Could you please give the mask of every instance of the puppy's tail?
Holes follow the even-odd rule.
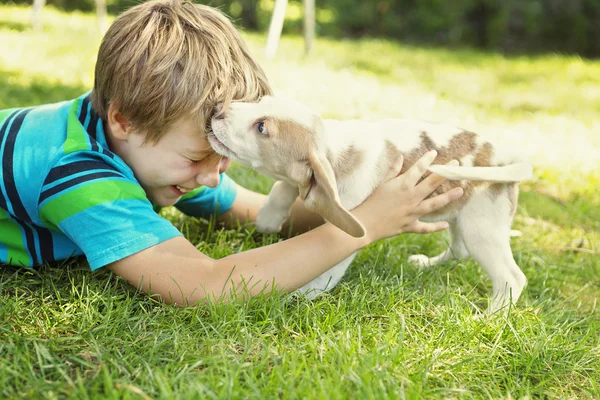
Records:
[[[448,165],[432,165],[427,169],[431,172],[450,180],[467,180],[499,182],[519,182],[533,178],[533,169],[531,165],[526,163],[516,163],[504,166],[484,167],[467,167]]]

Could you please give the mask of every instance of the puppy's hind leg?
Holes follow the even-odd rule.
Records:
[[[508,305],[510,301],[516,303],[527,283],[526,277],[514,260],[510,244],[510,228],[513,211],[508,197],[502,195],[496,196],[491,195],[487,192],[483,192],[474,196],[461,213],[457,221],[460,229],[463,234],[463,238],[466,248],[471,256],[477,261],[486,272],[492,282],[492,294],[487,313],[493,313]]]
[[[449,248],[440,254],[434,257],[428,257],[423,254],[411,255],[408,259],[408,261],[420,267],[429,267],[453,259],[463,259],[467,257],[468,253],[465,247],[460,230],[455,221],[449,222],[450,244]]]

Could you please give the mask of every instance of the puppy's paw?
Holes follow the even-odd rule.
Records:
[[[289,216],[289,210],[282,211],[271,208],[266,208],[264,207],[259,210],[257,217],[256,224],[257,231],[263,233],[279,233],[281,230],[283,225]]]
[[[417,254],[419,255],[413,255],[409,256],[408,261],[413,264],[417,266],[422,268],[429,267],[432,265],[431,259],[425,255],[421,254]]]

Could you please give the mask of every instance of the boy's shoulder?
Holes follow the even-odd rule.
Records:
[[[31,107],[0,110],[0,138],[10,146],[2,149],[2,155],[3,161],[7,157],[17,158],[20,149],[34,149],[35,155],[29,151],[22,152],[27,155],[20,161],[50,160],[54,157],[79,151],[100,151],[112,157],[105,139],[102,119],[94,112],[91,105],[89,92],[75,99]]]
[[[102,121],[92,109],[88,92],[77,99],[34,107],[8,110],[0,112],[2,119],[0,123],[0,152],[4,169],[1,183],[5,193],[12,193],[13,209],[28,210],[29,217],[34,217],[38,208],[45,202],[67,193],[77,185],[92,178],[113,177],[135,183],[132,171],[117,157],[109,150],[104,134]]]

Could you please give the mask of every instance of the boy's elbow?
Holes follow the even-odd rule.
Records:
[[[217,302],[225,300],[221,294],[225,282],[220,282],[221,278],[215,260],[207,258],[194,263],[186,263],[174,261],[164,265],[149,263],[141,267],[137,266],[116,264],[109,267],[113,273],[127,280],[131,285],[152,298],[177,307],[186,307],[196,305],[200,302]]]

